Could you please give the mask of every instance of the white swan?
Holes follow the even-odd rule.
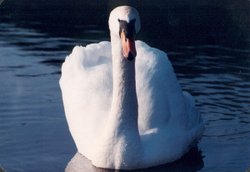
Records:
[[[135,41],[134,39],[140,28],[140,19],[138,13],[134,8],[126,6],[122,6],[114,9],[111,13],[109,19],[109,25],[111,38],[111,42],[102,42],[98,44],[91,44],[84,47],[76,46],[73,51],[66,59],[62,67],[62,74],[60,82],[66,116],[70,131],[76,144],[78,151],[92,161],[93,165],[104,168],[119,169],[133,169],[150,167],[174,161],[180,157],[189,150],[190,146],[200,138],[204,129],[202,120],[195,108],[193,97],[189,94],[182,91],[174,73],[171,65],[165,53],[157,49],[150,47],[142,41]]]

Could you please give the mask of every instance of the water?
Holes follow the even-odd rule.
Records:
[[[77,154],[75,146],[68,130],[64,114],[60,89],[58,83],[60,76],[60,67],[65,57],[76,44],[85,45],[92,42],[98,42],[102,40],[108,40],[107,21],[106,17],[110,8],[115,5],[113,1],[109,1],[108,5],[94,1],[86,6],[85,2],[75,2],[71,4],[66,1],[43,2],[33,1],[28,3],[24,0],[20,1],[9,0],[0,5],[0,109],[0,166],[7,171],[64,171],[69,161],[74,157],[70,165],[81,162],[79,169],[91,171],[102,171],[91,166],[89,161]],[[200,4],[193,2],[185,2],[180,4],[180,1],[164,3],[158,6],[145,1],[145,4],[134,1],[142,14],[143,30],[138,37],[153,46],[158,47],[168,52],[178,78],[184,90],[191,92],[195,97],[199,109],[205,122],[206,130],[197,149],[193,150],[180,160],[174,163],[147,170],[150,171],[188,171],[245,171],[250,168],[250,38],[249,29],[250,23],[248,17],[250,2],[242,0],[239,4],[222,2],[218,4],[212,2],[208,5],[205,1]]]

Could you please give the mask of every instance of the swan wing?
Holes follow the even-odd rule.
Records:
[[[79,152],[85,152],[87,156],[89,151],[91,151],[91,144],[96,136],[94,133],[99,133],[99,131],[102,127],[108,114],[111,105],[112,91],[112,68],[111,47],[110,42],[103,42],[96,44],[90,44],[85,47],[79,46],[74,47],[72,52],[66,59],[62,66],[62,73],[60,83],[66,117],[72,136],[77,144]]]
[[[194,100],[192,96],[186,92],[183,92],[174,72],[171,62],[170,62],[166,53],[158,49],[150,47],[145,43],[141,41],[137,41],[136,44],[137,49],[136,68],[136,82],[138,98],[139,110],[139,129],[141,133],[147,132],[153,129],[158,129],[165,128],[177,130],[188,130],[196,126],[201,124],[200,116],[197,112],[195,106]]]
[[[172,124],[171,121],[179,122],[183,122],[181,113],[185,108],[183,95],[172,66],[167,56],[167,54],[160,50],[149,46],[145,43],[141,41],[137,41],[137,52],[138,52],[136,64],[136,82],[138,98],[139,110],[139,124],[141,132],[145,132],[149,129],[162,127],[168,125],[168,126]]]
[[[141,136],[142,144],[144,151],[144,160],[145,164],[151,166],[156,164],[170,162],[179,158],[189,149],[191,144],[200,138],[203,130],[203,123],[200,116],[195,107],[194,99],[188,92],[183,92],[177,79],[172,66],[167,56],[167,54],[160,50],[150,47],[145,43],[141,41],[137,41],[136,44],[137,48],[136,69],[136,82],[138,98],[139,124],[139,129]]]

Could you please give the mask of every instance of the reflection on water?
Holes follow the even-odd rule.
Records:
[[[25,22],[13,19],[16,14],[5,13],[0,18],[4,20],[0,24],[0,157],[0,166],[9,171],[63,171],[70,160],[68,169],[75,165],[83,165],[78,168],[89,168],[93,171],[98,171],[88,161],[78,154],[74,156],[76,149],[68,130],[64,115],[58,81],[60,77],[60,67],[66,55],[70,53],[74,45],[78,44],[85,45],[89,43],[109,39],[105,25],[100,26],[92,21],[85,25],[78,21],[73,22],[70,31],[74,30],[74,33],[62,31],[71,25],[61,23],[46,25],[46,19],[38,18]],[[197,104],[206,124],[206,130],[202,139],[198,146],[198,150],[194,150],[181,160],[174,163],[154,168],[150,171],[180,171],[185,168],[191,171],[246,171],[250,166],[250,52],[249,40],[247,36],[243,40],[239,40],[242,44],[237,45],[236,38],[242,38],[237,31],[245,26],[243,21],[241,25],[235,21],[237,25],[227,31],[234,31],[233,35],[227,34],[221,37],[221,32],[211,32],[204,30],[192,39],[191,35],[195,35],[198,26],[194,27],[195,31],[185,38],[182,33],[178,37],[178,32],[182,32],[183,28],[184,17],[187,11],[176,11],[171,14],[171,9],[163,19],[155,22],[169,21],[172,26],[168,31],[169,24],[162,26],[163,30],[157,30],[155,25],[151,27],[152,22],[146,23],[139,37],[155,46],[167,51],[183,89],[189,91],[195,96]],[[158,14],[155,7],[150,9],[148,5],[147,8],[142,8],[144,19],[154,21]],[[226,23],[228,27],[238,16],[238,11],[234,11],[235,15],[233,19]],[[25,11],[24,15],[20,17],[32,19],[29,12]],[[199,17],[194,10],[191,15],[196,16],[195,21],[199,21]],[[188,27],[192,24],[186,24],[187,30],[191,31],[193,27]],[[226,43],[219,39],[227,35]],[[18,4],[22,1],[16,1],[19,11],[22,5]],[[34,4],[27,9],[38,9]],[[202,21],[201,25],[207,22],[211,24],[212,21]],[[216,31],[225,28],[221,26]],[[219,18],[225,19],[222,14]],[[200,37],[203,41],[197,42]],[[182,37],[185,41],[181,43]],[[216,27],[212,25],[210,29]],[[160,37],[156,35],[160,32]]]
[[[197,147],[193,148],[185,155],[179,160],[175,161],[175,162],[159,166],[146,169],[131,170],[131,172],[158,172],[163,171],[176,172],[183,171],[185,168],[185,171],[197,171],[203,168],[203,164],[204,166],[202,158],[201,151],[199,151]],[[91,164],[91,161],[90,161],[79,153],[78,154],[77,152],[68,164],[65,170],[65,172],[81,172],[85,171],[90,172],[114,172],[114,171],[118,172],[127,171],[125,170],[113,170],[97,168]]]

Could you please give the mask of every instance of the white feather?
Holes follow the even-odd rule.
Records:
[[[71,53],[66,59],[62,67],[62,74],[60,82],[66,116],[70,131],[76,144],[78,151],[92,161],[97,167],[119,169],[127,169],[144,168],[158,165],[173,161],[179,158],[189,150],[191,144],[200,138],[204,128],[202,120],[199,114],[196,110],[193,97],[187,93],[183,93],[175,75],[171,64],[167,56],[164,52],[149,46],[145,43],[141,41],[136,41],[137,56],[134,65],[135,71],[121,76],[121,73],[125,71],[131,71],[127,65],[121,59],[119,36],[114,35],[113,26],[116,31],[115,21],[116,17],[122,16],[127,13],[129,7],[118,7],[109,20],[111,32],[111,37],[112,47],[110,42],[101,42],[97,44],[91,44],[85,47],[76,46]],[[132,101],[132,104],[123,103],[119,102],[120,92],[115,90],[130,90],[130,84],[135,84],[136,89],[124,94],[129,94],[125,101]],[[137,12],[133,9],[129,9],[131,13],[123,18],[128,20],[135,17],[140,22]],[[134,74],[136,83],[115,84],[129,79]],[[132,114],[138,115],[138,122],[136,117]],[[139,103],[134,102],[135,98]]]

